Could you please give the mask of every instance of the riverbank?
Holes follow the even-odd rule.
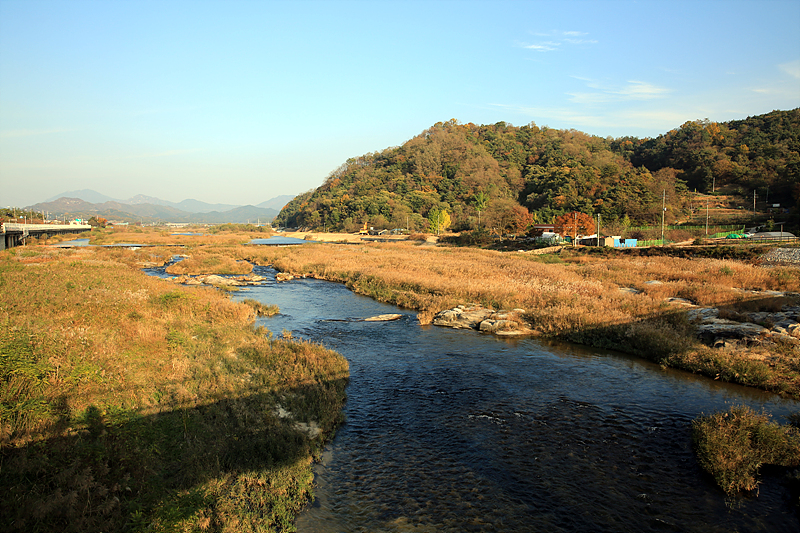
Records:
[[[143,274],[142,264],[163,264],[174,251],[164,248],[133,250],[96,248],[70,249],[30,246],[0,252],[0,460],[1,513],[7,531],[63,530],[68,531],[290,530],[295,516],[311,497],[313,480],[311,465],[339,424],[349,373],[346,359],[316,344],[277,339],[264,329],[253,330],[255,311],[249,304],[232,302],[224,293],[207,287],[183,287]]]
[[[534,335],[559,338],[591,346],[610,348],[645,357],[659,364],[800,398],[800,347],[787,341],[749,345],[741,349],[716,349],[702,343],[687,313],[687,304],[701,308],[721,308],[731,317],[737,313],[774,311],[785,305],[798,305],[797,296],[776,297],[770,291],[800,292],[800,270],[792,267],[763,267],[743,261],[707,258],[649,257],[571,254],[568,250],[559,255],[533,255],[466,248],[434,247],[407,243],[372,243],[357,247],[326,244],[277,249],[244,249],[242,257],[257,264],[270,265],[289,273],[344,283],[355,292],[417,311],[421,324],[429,323],[437,312],[461,305],[475,304],[494,309],[522,309],[524,322]]]

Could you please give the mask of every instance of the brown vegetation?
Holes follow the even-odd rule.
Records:
[[[421,323],[428,323],[436,312],[462,304],[474,303],[497,309],[525,308],[524,318],[537,334],[564,338],[589,345],[611,348],[646,357],[663,364],[722,379],[798,396],[800,392],[800,369],[797,364],[798,350],[796,346],[767,347],[738,352],[714,350],[698,342],[682,308],[666,300],[672,297],[687,299],[699,306],[737,305],[755,296],[741,289],[800,291],[800,271],[795,268],[762,268],[745,262],[706,258],[642,257],[619,254],[599,255],[573,254],[567,249],[558,256],[539,256],[474,249],[421,246],[411,243],[373,244],[362,246],[316,245],[288,248],[248,248],[237,251],[256,264],[271,264],[280,270],[345,283],[356,292],[418,311]],[[638,293],[620,291],[621,287],[635,289]]]
[[[772,421],[768,415],[756,413],[746,407],[733,407],[728,411],[698,418],[692,423],[694,444],[701,466],[714,477],[716,482],[730,497],[742,491],[751,491],[757,488],[758,482],[756,477],[761,466],[767,464],[794,467],[800,465],[800,430],[796,427],[780,425]]]
[[[253,307],[230,301],[223,293],[209,288],[174,286],[128,265],[165,260],[172,250],[151,248],[135,250],[101,248],[65,249],[26,247],[0,252],[0,493],[0,513],[6,531],[213,530],[284,531],[309,497],[313,479],[309,463],[340,420],[348,374],[346,361],[340,355],[313,344],[273,339],[270,332],[252,330]],[[322,438],[302,429],[312,423],[322,429]]]

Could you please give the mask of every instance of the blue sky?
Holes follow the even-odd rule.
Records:
[[[658,1],[347,1],[119,1],[0,1],[0,204],[26,206],[65,191],[88,188],[122,200],[140,193],[176,202],[190,197],[211,203],[256,204],[281,194],[296,194],[316,187],[346,159],[401,144],[438,121],[526,124],[575,129],[596,135],[654,137],[695,118],[722,121],[800,107],[800,1]]]

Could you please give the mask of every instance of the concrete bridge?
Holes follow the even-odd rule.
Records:
[[[2,223],[2,238],[0,241],[0,250],[17,246],[24,244],[28,237],[48,237],[55,234],[76,233],[81,233],[85,231],[90,231],[92,227],[86,224],[34,224]]]

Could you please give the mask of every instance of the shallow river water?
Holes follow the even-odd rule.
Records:
[[[798,509],[780,477],[765,469],[759,495],[730,503],[697,464],[691,446],[690,421],[699,415],[725,409],[732,404],[744,404],[772,413],[776,420],[800,408],[800,404],[772,395],[671,370],[619,353],[535,340],[505,340],[471,331],[419,326],[414,313],[357,296],[341,285],[308,279],[275,284],[273,270],[257,267],[256,272],[269,276],[270,282],[234,294],[236,299],[252,298],[280,306],[281,315],[258,321],[279,336],[283,329],[341,352],[349,361],[351,376],[345,408],[346,420],[316,468],[316,499],[296,520],[299,532],[455,531],[554,532],[639,531],[799,531]],[[364,322],[359,319],[397,311],[405,316],[394,322]]]

